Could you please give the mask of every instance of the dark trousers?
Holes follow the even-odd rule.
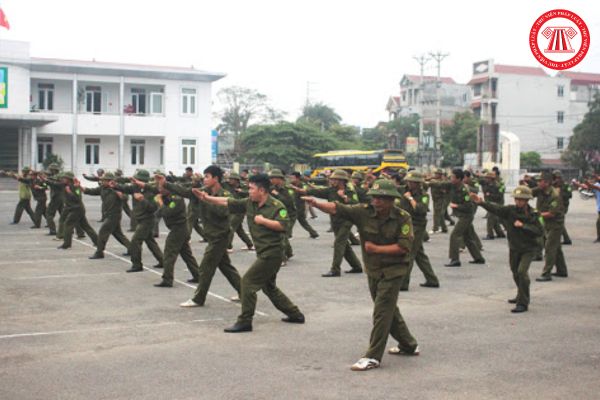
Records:
[[[521,252],[511,249],[509,252],[509,260],[513,278],[518,290],[516,300],[516,304],[520,304],[526,306],[528,306],[530,302],[530,280],[528,272],[531,263],[536,256],[536,251],[531,251]]]
[[[433,231],[437,231],[441,229],[442,232],[447,232],[447,227],[445,221],[444,215],[446,211],[445,211],[444,207],[445,203],[444,199],[434,199],[433,227]]]
[[[398,293],[402,282],[403,276],[387,279],[368,276],[368,282],[370,294],[374,303],[373,316],[373,326],[370,338],[369,347],[364,357],[371,358],[381,361],[389,335],[398,341],[399,348],[409,353],[414,351],[417,346],[417,342],[410,332],[397,306]]]
[[[198,264],[193,254],[189,243],[190,235],[186,224],[182,224],[171,228],[165,242],[163,267],[164,267],[162,278],[164,282],[172,283],[174,279],[174,267],[178,256],[181,256],[194,279],[198,279]]]
[[[228,239],[228,248],[232,248],[232,244],[233,240],[235,234],[237,234],[239,238],[243,241],[248,248],[252,248],[254,246],[252,241],[248,235],[245,231],[243,226],[243,222],[246,214],[231,214],[230,221],[230,226],[231,228]]]
[[[554,266],[556,266],[557,274],[567,276],[568,272],[566,263],[562,249],[561,238],[563,223],[551,223],[547,222],[544,226],[545,234],[545,265],[541,276],[550,276]]]
[[[35,216],[30,204],[30,199],[21,199],[18,203],[16,207],[13,219],[14,224],[15,223],[19,223],[23,212],[24,211],[28,214],[33,223],[36,224]]]
[[[476,241],[476,235],[472,226],[473,220],[473,216],[467,217],[459,217],[453,230],[450,237],[449,254],[449,258],[452,260],[459,260],[459,250],[461,242],[464,243],[474,260],[479,260],[483,259],[479,248]]]
[[[62,239],[64,238],[65,226],[66,222],[69,212],[63,212],[61,211],[57,233],[56,234],[57,238]],[[75,228],[78,237],[82,237],[86,234],[85,233],[81,226],[77,221],[75,224]]]
[[[100,228],[98,233],[98,237],[97,252],[102,254],[105,249],[106,244],[110,236],[111,235],[128,250],[131,244],[128,238],[123,234],[121,226],[121,215],[116,215],[112,216],[105,216],[104,222]]]
[[[71,247],[72,243],[72,237],[76,226],[79,226],[88,236],[92,241],[95,246],[97,245],[98,237],[96,233],[89,223],[86,217],[84,210],[71,210],[64,214],[67,214],[64,226],[64,232],[63,247],[67,248]]]
[[[298,222],[302,227],[304,229],[309,233],[310,237],[315,237],[319,236],[312,226],[308,223],[307,218],[307,214],[305,205],[304,204],[298,209],[298,213],[297,218]]]
[[[46,212],[46,219],[48,226],[50,234],[56,234],[57,229],[55,224],[54,218],[57,212],[60,214],[62,211],[63,206],[62,202],[57,201],[55,200],[51,200],[48,205]]]
[[[134,233],[131,239],[130,244],[129,251],[131,255],[132,268],[136,268],[138,269],[142,268],[142,243],[145,243],[153,255],[160,265],[163,265],[163,254],[154,237],[154,233],[153,231],[155,223],[154,218],[137,221],[137,225]]]
[[[496,236],[501,237],[505,236],[504,232],[502,229],[500,222],[500,218],[496,215],[492,213],[488,213],[486,222],[487,234],[488,237],[492,237]]]
[[[415,262],[423,274],[427,283],[437,285],[439,285],[439,281],[432,268],[429,258],[425,253],[423,243],[426,232],[426,226],[414,226],[414,239],[410,254],[411,256],[408,271],[403,278],[401,288],[404,289],[408,289],[410,281],[410,275]]]
[[[352,225],[348,223],[344,223],[333,227],[335,237],[334,242],[334,253],[331,267],[331,271],[337,273],[341,273],[341,263],[344,258],[349,263],[352,269],[357,270],[361,270],[362,268],[361,263],[351,247],[348,239]]]
[[[42,217],[46,218],[45,217],[47,208],[46,205],[46,197],[43,198],[37,199],[36,200],[36,206],[34,212],[34,219],[35,217],[34,225],[39,228],[41,225]]]
[[[241,313],[238,317],[238,322],[243,323],[251,323],[255,312],[257,297],[256,293],[261,290],[270,300],[275,307],[287,316],[294,317],[302,315],[299,308],[276,286],[276,278],[282,262],[282,258],[278,256],[265,258],[258,256],[255,261],[242,277],[240,298],[242,305],[242,309]]]
[[[241,278],[237,270],[232,264],[229,256],[227,252],[228,244],[228,237],[210,241],[205,249],[203,258],[200,264],[198,278],[199,282],[193,298],[194,303],[204,305],[212,280],[217,268],[218,268],[239,295],[241,288]]]

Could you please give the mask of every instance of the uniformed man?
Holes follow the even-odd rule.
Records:
[[[293,250],[289,240],[292,236],[293,232],[293,227],[296,221],[297,213],[294,198],[295,193],[293,187],[288,187],[285,183],[285,176],[281,170],[277,169],[270,170],[269,176],[271,183],[271,195],[282,202],[286,208],[288,215],[289,222],[286,225],[286,234],[283,240],[284,246],[283,265],[286,265],[288,259],[293,257]]]
[[[488,172],[485,176],[485,181],[482,187],[485,201],[489,203],[493,203],[499,205],[504,205],[504,192],[497,181],[497,175],[493,172]],[[486,227],[487,229],[487,234],[484,240],[494,240],[495,237],[502,238],[506,237],[502,229],[498,215],[493,213],[487,215]]]
[[[246,213],[251,235],[256,248],[257,259],[242,277],[241,288],[241,313],[233,326],[226,328],[225,332],[233,333],[253,331],[252,321],[256,306],[256,294],[260,289],[267,295],[275,307],[287,316],[281,320],[290,323],[305,323],[305,317],[283,292],[276,286],[276,277],[282,263],[282,252],[283,237],[286,233],[286,226],[289,220],[285,206],[281,202],[270,195],[271,187],[269,176],[262,174],[256,174],[249,177],[249,199],[236,199],[224,197],[213,197],[204,192],[197,193],[205,202],[220,206],[227,206],[230,212],[239,213]]]
[[[19,200],[14,213],[12,224],[19,224],[23,211],[27,213],[35,226],[35,216],[30,204],[32,195],[31,188],[31,169],[28,167],[23,167],[21,175],[17,175],[11,172],[10,176],[19,181],[18,188],[19,196]]]
[[[123,192],[122,202],[123,212],[126,214],[130,221],[130,226],[128,230],[130,232],[134,232],[136,223],[135,220],[132,209],[129,205],[129,196]],[[114,173],[115,179],[116,184],[125,184],[130,182],[129,178],[124,177],[123,171],[120,169],[116,169]]]
[[[373,318],[373,328],[371,332],[369,347],[363,358],[360,359],[350,368],[355,371],[363,371],[379,367],[385,350],[385,346],[389,335],[398,341],[398,346],[390,348],[389,353],[400,355],[419,355],[419,349],[416,341],[408,329],[397,306],[398,293],[404,276],[408,273],[410,261],[410,251],[413,245],[414,236],[410,215],[405,211],[394,206],[394,200],[401,196],[391,180],[380,179],[374,182],[369,194],[372,198],[370,205],[363,204],[349,205],[338,202],[317,202],[313,197],[305,197],[305,201],[326,212],[357,225],[360,236],[362,253],[371,296],[374,303]]]
[[[230,252],[233,250],[232,244],[235,233],[245,244],[244,250],[252,251],[255,249],[251,239],[244,229],[243,222],[245,218],[245,214],[232,214],[229,215],[231,228],[229,235],[228,248]],[[237,172],[233,171],[229,173],[228,180],[223,186],[231,195],[233,197],[237,199],[248,197],[247,185],[242,186],[241,176]]]
[[[320,236],[314,229],[307,221],[307,207],[305,203],[301,198],[301,194],[295,191],[294,192],[294,201],[297,213],[297,219],[300,225],[308,232],[311,239],[316,239]],[[301,174],[298,172],[292,172],[290,175],[290,185],[297,188],[301,188],[305,189],[308,187],[303,182],[301,178]]]
[[[429,258],[425,253],[423,244],[426,231],[427,218],[427,214],[429,210],[429,197],[422,187],[424,180],[422,173],[414,171],[410,171],[404,179],[407,185],[406,191],[400,199],[396,200],[396,204],[411,215],[414,233],[414,238],[410,253],[410,262],[408,270],[403,279],[400,291],[407,291],[409,287],[411,271],[415,262],[425,277],[425,283],[421,283],[420,287],[439,288],[439,281],[432,268]]]
[[[79,182],[74,176],[72,172],[68,171],[62,174],[62,180],[64,185],[65,195],[65,200],[63,212],[66,216],[64,227],[64,235],[63,244],[57,248],[62,249],[67,249],[71,247],[72,243],[72,234],[77,224],[90,238],[96,247],[98,238],[96,233],[89,223],[86,217],[85,209],[82,198],[82,190]]]
[[[447,233],[448,230],[446,225],[444,216],[445,212],[446,190],[443,185],[430,185],[434,211],[433,216],[433,227],[430,234],[439,233],[437,232]],[[430,182],[437,183],[445,182],[442,169],[436,169],[434,175],[433,180]]]
[[[563,223],[562,242],[563,245],[572,245],[572,241],[570,237],[566,228],[566,219],[570,203],[572,196],[572,188],[570,184],[564,182],[561,171],[559,170],[554,170],[552,174],[553,176],[553,186],[559,193],[563,202],[564,210],[564,214],[565,222]]]
[[[57,234],[56,224],[54,220],[56,213],[61,213],[63,208],[64,198],[64,187],[58,181],[57,177],[60,171],[59,165],[55,163],[51,163],[48,167],[49,173],[46,177],[42,177],[42,179],[50,188],[50,199],[46,211],[46,220],[48,225],[49,231],[48,235],[53,236]]]
[[[155,258],[159,262],[153,268],[163,268],[163,254],[154,237],[155,214],[158,208],[154,200],[156,189],[148,185],[150,178],[150,173],[146,170],[138,169],[132,178],[133,185],[117,185],[116,189],[133,196],[133,214],[136,221],[136,226],[135,231],[131,238],[129,250],[131,257],[132,267],[125,272],[139,272],[143,271],[142,256],[142,243],[145,243]]]
[[[178,195],[172,193],[165,187],[166,179],[165,175],[157,175],[154,180],[158,182],[159,194],[155,195],[154,200],[166,225],[169,230],[164,247],[163,270],[162,281],[154,286],[159,287],[172,287],[174,279],[174,267],[178,256],[181,256],[193,278],[198,283],[199,268],[190,246],[190,233],[187,223],[186,206],[184,198]]]
[[[42,174],[36,171],[32,171],[32,176],[31,189],[33,197],[36,202],[36,206],[34,212],[34,217],[35,221],[33,226],[30,228],[41,228],[42,218],[46,219],[47,201],[47,196],[46,192],[48,187],[45,181],[41,178]]]
[[[236,292],[240,294],[240,276],[237,270],[232,264],[227,251],[229,242],[231,228],[230,221],[230,214],[226,207],[220,207],[209,203],[201,202],[201,217],[204,222],[204,234],[208,241],[203,258],[199,266],[198,285],[193,297],[180,305],[184,307],[196,307],[204,305],[214,275],[217,268],[221,271]],[[190,189],[192,195],[201,201],[202,196],[200,192],[207,193],[212,196],[229,198],[233,195],[220,185],[223,178],[223,172],[219,166],[211,165],[204,170],[204,187]],[[175,185],[166,183],[167,189],[180,192]]]
[[[352,268],[345,273],[362,273],[362,268],[361,263],[355,254],[348,240],[352,225],[351,222],[334,214],[332,217],[332,226],[335,237],[334,242],[334,253],[331,268],[329,272],[322,274],[322,277],[337,277],[341,276],[341,265],[342,259],[346,259]],[[343,204],[358,204],[358,195],[347,187],[348,175],[345,170],[337,170],[329,177],[330,186],[325,188],[295,189],[300,193],[332,201],[338,201]]]
[[[552,280],[552,275],[565,278],[569,275],[561,244],[561,238],[564,222],[564,208],[561,197],[557,190],[552,187],[552,175],[548,172],[543,172],[536,188],[532,190],[533,196],[537,198],[537,209],[543,218],[544,224],[545,246],[544,244],[545,260],[545,265],[541,276],[535,281],[544,282]],[[556,267],[556,273],[550,273],[555,265]]]
[[[129,250],[131,244],[128,238],[123,234],[121,226],[122,210],[123,204],[122,197],[126,195],[114,189],[116,185],[114,173],[106,172],[100,178],[100,186],[93,188],[83,188],[83,193],[87,195],[100,196],[101,200],[102,215],[104,216],[104,220],[98,232],[98,239],[96,251],[89,259],[100,259],[104,258],[104,251],[108,240],[111,235],[127,249],[125,255],[130,255]]]
[[[531,263],[537,254],[540,243],[538,239],[543,233],[543,227],[541,223],[541,216],[527,203],[533,198],[531,189],[526,186],[519,186],[512,192],[515,200],[515,205],[503,206],[493,202],[484,201],[475,194],[471,194],[471,199],[492,214],[496,215],[506,221],[509,246],[509,261],[514,281],[518,289],[516,297],[508,300],[509,303],[517,305],[510,312],[519,313],[527,311],[530,301],[530,280],[528,272]]]

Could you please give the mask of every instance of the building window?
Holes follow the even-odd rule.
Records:
[[[38,137],[37,140],[38,151],[37,162],[42,163],[48,156],[52,154],[53,144],[53,138],[49,137]]]
[[[131,165],[144,165],[145,147],[145,140],[141,139],[131,139]]]
[[[182,139],[182,158],[181,160],[183,165],[195,165],[196,145],[196,139]]]
[[[45,111],[53,111],[54,84],[47,84],[39,83],[38,86],[38,109]]]
[[[102,95],[101,88],[96,86],[87,86],[85,92],[85,108],[86,112],[91,113],[101,113],[101,109]]]
[[[557,88],[557,96],[560,97],[564,97],[564,85],[558,85]]]
[[[475,84],[477,85],[473,86],[473,96],[480,96],[481,94],[482,88],[482,84]]]
[[[557,150],[563,150],[564,148],[564,137],[557,137]]]
[[[150,113],[153,114],[162,114],[163,112],[163,94],[154,92],[150,94]]]
[[[85,140],[85,165],[97,165],[100,163],[99,158],[99,153],[100,139],[90,138]]]
[[[162,139],[160,140],[160,144],[159,153],[160,151],[159,158],[159,163],[160,165],[164,165],[164,139]]]
[[[196,89],[188,88],[183,88],[181,93],[182,107],[182,114],[187,115],[196,115]]]
[[[558,111],[557,114],[557,123],[561,124],[564,123],[564,112],[562,111]]]
[[[132,95],[132,112],[136,114],[146,114],[146,98],[145,89],[133,88],[131,89]]]

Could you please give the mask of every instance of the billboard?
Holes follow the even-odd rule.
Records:
[[[416,137],[407,137],[406,140],[406,153],[416,153],[418,150],[418,138]]]
[[[0,108],[7,108],[8,102],[8,69],[5,67],[0,67]]]

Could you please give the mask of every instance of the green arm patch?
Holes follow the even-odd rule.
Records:
[[[410,232],[410,226],[408,224],[404,224],[401,229],[402,234],[404,235],[408,235]]]
[[[553,201],[552,201],[550,205],[553,207],[556,207],[558,204],[556,200],[555,200]]]
[[[421,199],[422,203],[424,204],[428,204],[429,199],[428,196],[423,196]]]
[[[355,192],[352,196],[353,200],[358,201],[358,197],[356,193]]]
[[[80,189],[76,189],[75,192],[78,196],[82,193],[81,192]]]
[[[543,227],[544,225],[544,220],[543,216],[539,216],[538,219],[538,220]]]
[[[465,201],[469,201],[470,200],[470,196],[469,195],[465,195],[464,197]]]
[[[170,202],[168,207],[171,208],[171,209],[176,207],[176,203],[174,202]]]
[[[280,217],[283,218],[287,218],[287,216],[288,214],[286,209],[280,209],[279,214]]]

